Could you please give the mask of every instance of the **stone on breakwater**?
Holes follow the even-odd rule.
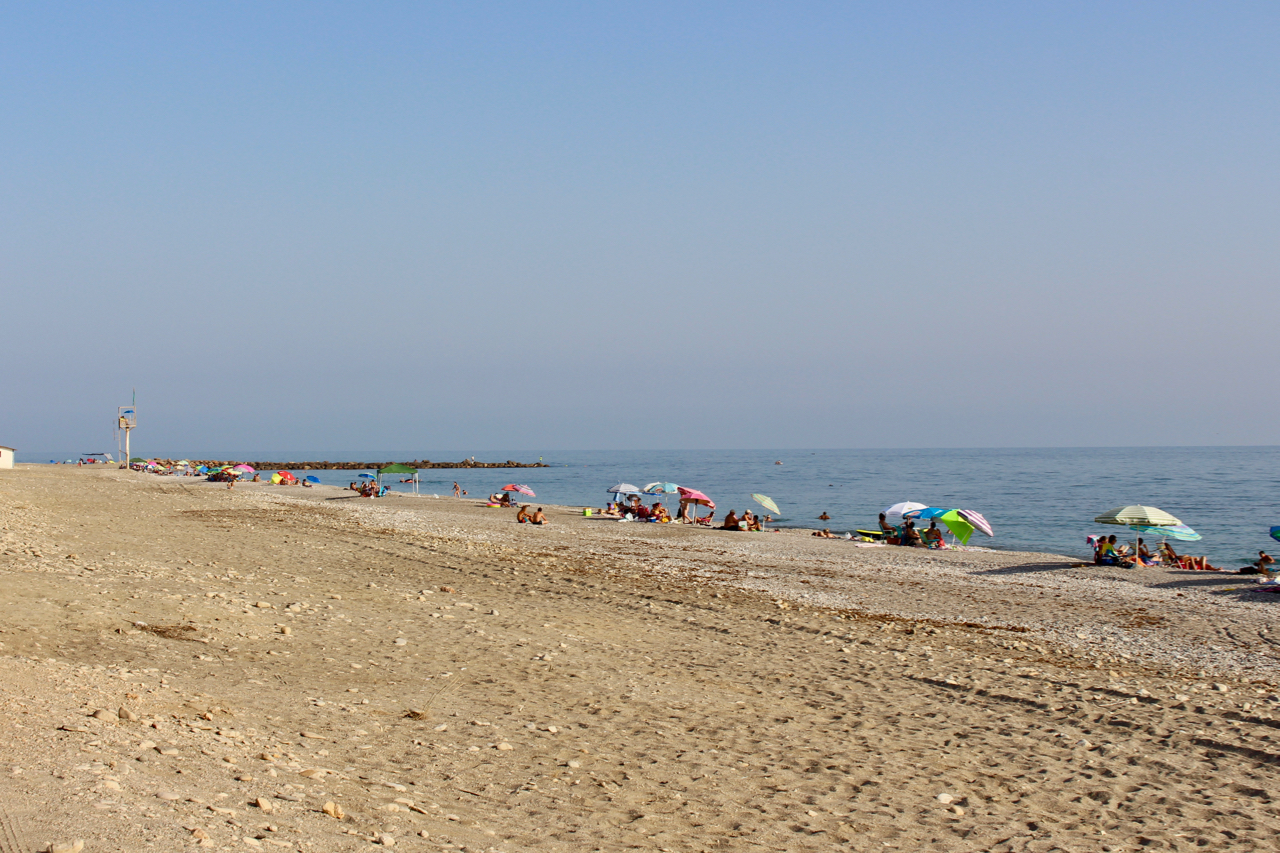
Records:
[[[460,462],[432,462],[428,460],[419,460],[402,463],[389,462],[334,462],[324,461],[284,462],[252,461],[245,463],[262,473],[279,470],[375,470],[394,464],[403,464],[420,469],[517,468],[533,468],[550,467],[544,463],[523,463],[512,460],[501,462],[481,462],[470,460],[464,460]],[[202,465],[212,468],[228,465],[241,464],[238,460],[190,460],[193,467]],[[163,464],[171,467],[174,460],[158,460]]]

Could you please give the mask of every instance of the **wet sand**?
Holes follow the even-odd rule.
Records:
[[[1271,800],[1280,757],[1274,596],[1235,576],[1086,567],[1046,554],[864,548],[794,532],[749,534],[600,520],[549,507],[547,528],[514,524],[514,513],[444,497],[360,499],[336,489],[214,484],[105,469],[32,466],[0,472],[0,595],[6,615],[0,637],[0,853],[83,839],[85,850],[503,850],[997,850],[1273,849],[1280,816]]]

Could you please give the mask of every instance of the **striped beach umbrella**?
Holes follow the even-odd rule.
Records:
[[[1164,526],[1130,525],[1131,529],[1139,533],[1184,541],[1196,541],[1202,539],[1201,535],[1186,525]]]
[[[781,515],[780,510],[776,503],[769,497],[762,494],[752,493],[751,498],[765,508],[776,514]]]
[[[1158,508],[1139,505],[1131,505],[1111,510],[1094,518],[1095,523],[1129,526],[1175,527],[1182,524],[1181,520]]]
[[[962,509],[958,511],[959,515],[967,521],[976,529],[990,537],[994,536],[993,529],[987,520],[979,513],[975,511]]]
[[[536,497],[535,493],[529,486],[521,484],[508,484],[503,487],[501,491],[516,492],[531,497]]]

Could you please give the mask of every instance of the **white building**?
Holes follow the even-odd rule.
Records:
[[[9,468],[13,468],[15,451],[12,447],[0,446],[0,469]]]

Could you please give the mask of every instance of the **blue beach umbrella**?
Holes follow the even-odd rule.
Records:
[[[319,478],[313,475],[309,475],[305,477],[306,482],[307,481],[315,484],[319,484],[320,482]]]
[[[643,490],[643,493],[652,495],[663,494],[674,494],[678,493],[679,486],[677,484],[668,482],[656,482],[646,485]]]
[[[1158,526],[1140,525],[1131,525],[1130,528],[1136,532],[1151,535],[1160,536],[1164,538],[1171,538],[1182,541],[1197,541],[1203,537],[1191,528],[1185,525]]]
[[[1280,542],[1280,526],[1274,526],[1270,528],[1270,536]]]
[[[367,473],[361,473],[358,478],[365,479],[375,479],[374,475]]]
[[[910,510],[902,514],[905,519],[918,519],[931,520],[942,516],[951,511],[950,509],[933,507],[927,507],[922,509]]]

